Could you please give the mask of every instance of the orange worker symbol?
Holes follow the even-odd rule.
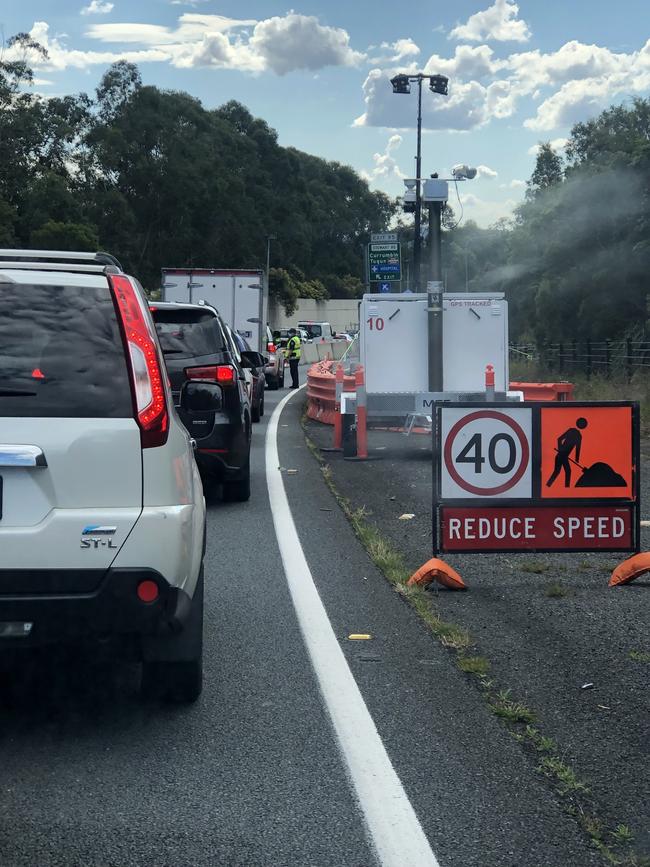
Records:
[[[634,499],[633,489],[632,408],[628,406],[593,407],[569,404],[559,407],[542,407],[541,412],[541,498],[602,499]]]

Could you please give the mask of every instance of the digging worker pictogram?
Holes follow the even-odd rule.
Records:
[[[572,459],[571,454],[575,449],[575,454],[573,462],[579,465],[582,440],[582,435],[581,430],[584,430],[588,425],[587,419],[581,417],[576,420],[576,427],[570,428],[561,435],[557,441],[555,464],[553,472],[545,485],[550,488],[554,483],[562,470],[564,471],[565,483],[565,487],[569,488],[571,484],[571,478],[572,470],[571,465]]]

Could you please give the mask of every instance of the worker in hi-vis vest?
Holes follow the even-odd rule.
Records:
[[[289,331],[289,339],[286,346],[285,352],[285,356],[288,360],[291,374],[292,382],[291,388],[296,390],[299,386],[299,381],[298,368],[301,355],[301,343],[300,338],[297,334],[296,329],[292,328]]]

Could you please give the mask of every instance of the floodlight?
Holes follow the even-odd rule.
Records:
[[[406,74],[399,74],[390,79],[394,93],[403,94],[409,94],[411,89],[409,78]]]
[[[432,75],[430,78],[430,90],[435,93],[442,95],[448,95],[448,84],[449,80],[448,77],[441,75]]]

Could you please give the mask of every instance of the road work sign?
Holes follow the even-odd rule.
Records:
[[[541,461],[542,483],[541,492],[543,498],[579,499],[584,497],[633,499],[633,472],[634,466],[632,442],[630,435],[632,424],[632,406],[584,407],[579,413],[573,403],[559,408],[549,408],[541,410]]]
[[[443,499],[458,499],[482,497],[530,498],[532,493],[531,451],[532,447],[532,411],[526,408],[478,409],[475,403],[473,412],[458,408],[443,408],[442,416],[443,459],[441,469],[441,495]]]
[[[639,551],[639,405],[631,403],[529,403],[521,404],[445,404],[437,407],[436,483],[434,493],[434,542],[436,550],[476,552],[503,551]]]

